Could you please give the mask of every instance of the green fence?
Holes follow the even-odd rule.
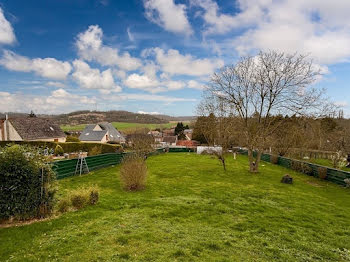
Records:
[[[277,165],[283,166],[284,167],[290,169],[292,168],[292,163],[295,162],[301,163],[306,165],[310,167],[311,172],[309,172],[305,173],[305,174],[319,178],[319,168],[323,168],[327,169],[327,175],[325,179],[331,182],[335,183],[339,185],[345,186],[346,184],[344,181],[344,179],[350,178],[350,172],[348,172],[332,168],[298,160],[277,156]],[[262,154],[261,159],[262,160],[267,162],[271,162],[271,156],[272,155],[264,153],[266,154]],[[240,150],[239,153],[247,155],[248,151],[246,150]],[[256,154],[254,151],[254,156],[256,156]]]
[[[106,153],[108,154],[103,154],[94,156],[90,156],[86,157],[87,164],[90,171],[93,170],[100,168],[118,164],[120,163],[122,159],[124,154],[122,153]],[[54,162],[53,167],[54,172],[56,173],[57,179],[61,179],[67,177],[69,177],[75,175],[75,170],[77,163],[78,159],[72,159],[68,160],[63,160]]]
[[[194,149],[192,148],[172,148],[170,147],[168,152],[194,152]]]
[[[114,165],[120,164],[124,156],[131,153],[112,153],[102,154],[94,156],[90,156],[86,157],[87,164],[90,171],[97,169]],[[74,176],[77,163],[78,159],[71,159],[69,160],[65,160],[57,161],[53,163],[53,169],[56,174],[58,180],[67,177]],[[157,149],[156,151],[149,154],[149,156],[159,154],[165,151],[162,149]]]

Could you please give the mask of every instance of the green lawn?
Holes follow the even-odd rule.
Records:
[[[131,193],[122,191],[118,179],[119,167],[111,167],[94,172],[88,175],[61,180],[59,184],[61,195],[82,185],[98,184],[101,189],[101,198],[99,203],[76,212],[67,213],[53,220],[19,227],[0,229],[0,253],[2,261],[252,261],[350,261],[350,190],[264,162],[260,174],[251,174],[247,172],[247,157],[239,156],[238,160],[227,159],[228,171],[224,173],[217,159],[188,153],[170,153],[151,157],[147,161],[149,176],[147,189],[141,192]],[[288,172],[295,180],[294,186],[280,183],[281,176]]]
[[[334,168],[333,165],[332,160],[328,159],[324,159],[320,158],[314,159],[315,158],[307,160],[302,160],[304,161],[327,167]],[[350,168],[344,167],[340,168],[336,168],[344,171],[350,172]]]
[[[113,125],[119,130],[127,133],[132,132],[138,129],[143,128],[147,128],[151,130],[158,128],[170,128],[176,126],[176,123],[171,123],[171,122],[164,124],[145,124],[137,123],[117,122],[112,122]],[[82,125],[61,125],[62,130],[65,131],[80,131],[84,129],[86,125],[84,124],[80,124]],[[183,122],[187,124],[190,122]]]

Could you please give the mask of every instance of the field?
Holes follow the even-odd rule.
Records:
[[[145,128],[147,128],[151,130],[158,128],[170,128],[176,126],[176,123],[171,122],[164,124],[145,124],[137,123],[117,122],[112,122],[113,125],[119,130],[125,133],[130,133],[138,129]],[[86,124],[82,124],[80,125],[62,125],[61,127],[63,131],[81,131],[85,128]],[[187,124],[190,122],[182,122]]]
[[[260,174],[251,174],[247,172],[247,158],[240,155],[236,161],[231,158],[227,160],[228,171],[224,172],[217,159],[188,153],[171,153],[151,157],[147,161],[149,172],[148,186],[144,191],[133,193],[123,191],[120,186],[118,177],[119,167],[112,167],[96,171],[81,177],[70,178],[59,181],[59,190],[61,197],[70,190],[84,185],[97,184],[101,189],[101,199],[97,205],[88,207],[79,211],[67,213],[51,220],[18,227],[0,229],[0,252],[2,261],[178,261],[350,261],[350,190],[264,162]],[[281,176],[288,172],[294,177],[295,183],[290,185],[280,183]]]

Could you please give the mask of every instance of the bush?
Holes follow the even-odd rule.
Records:
[[[306,163],[300,162],[301,161],[292,160],[291,163],[291,169],[295,170],[295,171],[303,173],[308,175],[312,175],[313,174],[313,170],[311,166]]]
[[[274,155],[270,155],[270,163],[274,164],[278,164],[278,156]]]
[[[89,195],[89,203],[90,205],[94,205],[97,204],[97,203],[99,199],[99,188],[97,186],[93,186],[88,189]]]
[[[80,209],[86,206],[89,202],[89,198],[90,198],[88,193],[86,189],[82,188],[80,189],[78,189],[72,192],[70,197],[72,206],[77,209]]]
[[[64,213],[68,211],[71,205],[71,202],[69,198],[63,198],[65,199],[61,199],[58,203],[58,210],[60,213]]]
[[[125,157],[122,163],[120,170],[120,178],[124,189],[130,191],[135,191],[143,189],[145,186],[147,174],[147,167],[145,162],[142,158],[132,155],[131,156]]]
[[[0,148],[0,219],[8,219],[12,217],[19,219],[41,218],[50,215],[53,209],[55,200],[55,181],[56,177],[50,165],[46,163],[46,159],[33,148],[27,146],[13,145],[4,148]]]
[[[318,167],[318,174],[319,178],[324,179],[326,179],[327,175],[327,168],[323,167]]]
[[[54,154],[57,156],[60,156],[64,154],[64,152],[63,148],[59,145],[57,145],[54,150]]]
[[[66,138],[66,142],[80,142],[79,138],[74,136],[67,136]]]
[[[96,186],[89,186],[91,187],[80,188],[71,192],[70,197],[70,201],[72,206],[77,209],[81,209],[87,205],[96,205],[99,199],[99,188]]]
[[[102,153],[102,149],[101,146],[94,146],[96,147],[91,148],[88,153],[90,157],[91,156],[98,155]]]

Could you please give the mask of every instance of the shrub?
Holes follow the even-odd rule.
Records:
[[[89,150],[89,156],[91,156],[98,155],[102,153],[102,149],[101,146],[96,146],[92,148]]]
[[[86,189],[82,188],[80,189],[78,189],[72,192],[70,197],[72,206],[77,209],[80,209],[86,206],[89,202],[89,198],[90,198],[88,193]]]
[[[54,150],[54,154],[57,156],[60,156],[64,154],[64,152],[63,148],[59,145],[57,145]]]
[[[87,205],[96,205],[99,199],[99,188],[96,186],[91,186],[89,187],[85,187],[77,189],[71,192],[70,197],[70,201],[72,206],[77,209],[81,209]]]
[[[49,164],[47,164],[44,156],[40,155],[36,149],[27,146],[14,145],[0,148],[0,219],[8,219],[12,217],[19,219],[41,218],[50,215],[53,209],[55,201],[55,181],[56,177]]]
[[[273,164],[278,164],[278,156],[274,155],[270,155],[270,162]]]
[[[144,188],[145,186],[147,174],[147,167],[145,161],[140,157],[134,156],[136,155],[132,155],[124,158],[120,170],[120,177],[123,187],[125,190],[134,191],[140,190]]]
[[[326,179],[327,175],[327,168],[323,167],[318,167],[318,174],[319,178],[324,179]]]
[[[66,142],[80,142],[79,138],[75,136],[67,136],[66,138]]]
[[[97,204],[97,203],[99,199],[99,188],[97,186],[93,186],[88,189],[89,195],[89,203],[90,205],[94,205]]]
[[[64,213],[68,211],[71,205],[71,200],[68,198],[63,198],[65,199],[61,199],[58,203],[58,210],[60,213]]]
[[[291,163],[291,169],[295,170],[295,171],[303,173],[308,175],[312,175],[313,173],[312,167],[306,163],[305,163],[298,161],[292,160]]]
[[[348,188],[350,188],[350,178],[346,178],[345,180],[344,178],[345,186]]]

